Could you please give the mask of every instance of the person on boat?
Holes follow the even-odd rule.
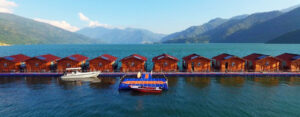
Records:
[[[137,78],[141,78],[141,72],[138,72],[137,74]]]

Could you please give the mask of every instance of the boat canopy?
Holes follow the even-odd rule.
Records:
[[[66,70],[81,70],[81,68],[79,67],[75,68],[66,68]]]

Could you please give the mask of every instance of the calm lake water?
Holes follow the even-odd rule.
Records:
[[[254,116],[267,117],[295,117],[300,116],[300,78],[298,77],[169,77],[169,90],[157,95],[149,95],[140,94],[129,91],[118,91],[119,78],[102,78],[101,82],[63,82],[54,77],[0,77],[0,116],[8,117],[13,116],[37,117],[44,116],[62,116],[66,117],[81,116],[169,116],[193,116],[197,117],[202,116],[209,116],[214,117],[219,116],[242,117],[250,117]],[[35,45],[0,47],[0,56],[5,56],[22,53],[31,56],[35,56],[48,53],[63,57],[77,53],[93,58],[105,53],[112,54],[120,59],[131,54],[136,53],[148,57],[148,69],[152,68],[151,58],[163,53],[167,53],[180,58],[192,53],[197,53],[203,56],[210,58],[221,53],[230,53],[241,57],[255,52],[272,55],[276,55],[287,52],[300,54],[300,45],[282,45],[250,44],[190,44],[188,45],[180,44],[170,45]]]

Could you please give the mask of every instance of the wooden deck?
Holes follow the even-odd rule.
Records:
[[[267,76],[286,77],[296,76],[300,77],[300,73],[298,72],[270,72],[266,73],[256,72],[230,72],[226,73],[222,72],[192,72],[170,72],[168,73],[152,73],[153,76],[163,76],[165,75],[167,77],[199,77],[218,76]],[[36,76],[45,77],[59,77],[63,75],[63,73],[0,73],[0,77],[11,77],[9,76],[17,77],[32,77]],[[136,76],[137,73],[136,72],[128,73],[114,72],[112,73],[102,73],[98,76],[101,77],[121,77],[125,75],[128,76]],[[148,71],[147,73],[149,73]]]

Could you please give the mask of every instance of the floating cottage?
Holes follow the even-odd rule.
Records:
[[[1,57],[0,60],[0,71],[3,72],[18,72],[22,71],[25,65],[25,61],[31,57],[29,57],[27,56],[22,54],[18,54],[16,55]]]
[[[57,61],[57,69],[60,73],[61,72],[66,70],[66,68],[70,68],[81,67],[86,63],[86,60],[88,60],[88,57],[78,54],[74,54],[74,55],[69,56],[61,59]]]
[[[157,56],[152,59],[153,63],[154,63],[153,67],[153,71],[156,72],[177,72],[178,70],[178,63],[177,63],[179,60],[177,58],[167,54],[163,54],[158,56]]]
[[[57,60],[58,60],[61,58],[50,54],[46,54],[48,55],[43,55],[30,58],[31,59],[26,60],[26,71],[29,72],[49,72],[55,70],[54,67],[55,63],[56,65]]]
[[[254,53],[252,54],[244,57],[244,59],[245,59],[247,63],[246,62],[246,67],[248,71],[261,72],[275,72],[281,70],[279,69],[280,67],[280,62],[282,62],[278,59],[269,55],[267,55]]]
[[[144,72],[146,71],[146,67],[145,64],[147,60],[147,58],[143,56],[137,54],[133,54],[129,56],[122,59],[121,62],[122,64],[120,70],[122,72]]]
[[[211,60],[207,58],[201,56],[197,54],[192,54],[190,55],[189,55],[185,57],[183,57],[183,67],[185,71],[190,72],[210,72],[211,70]]]
[[[221,54],[217,56],[213,57],[213,65],[214,69],[219,71],[222,72],[243,72],[245,69],[245,60],[236,56],[224,53],[222,54]]]
[[[117,61],[117,57],[115,57],[111,55],[107,54],[104,54],[100,56],[89,61],[90,72],[91,71],[95,71],[110,72],[114,72],[114,70],[117,66],[116,59]]]
[[[276,57],[277,59],[281,60],[281,65],[280,63],[281,68],[285,71],[295,72],[299,72],[300,70],[300,55],[297,54],[285,53],[283,54],[282,54]]]

